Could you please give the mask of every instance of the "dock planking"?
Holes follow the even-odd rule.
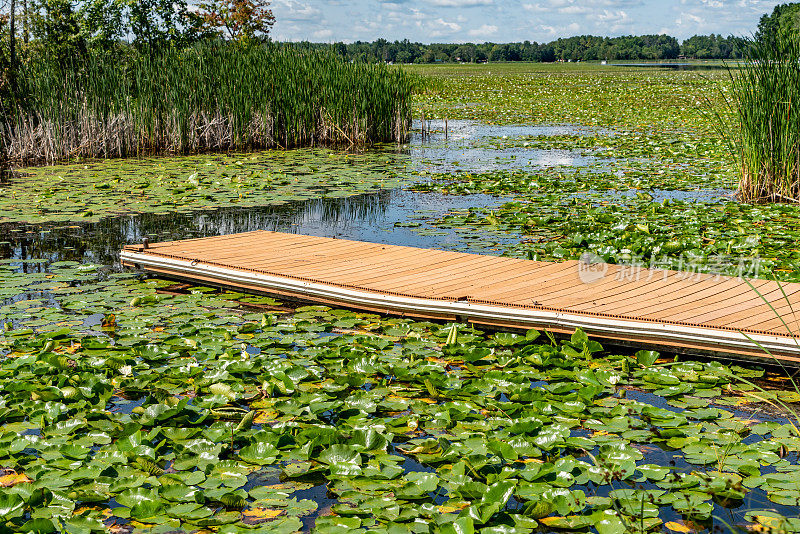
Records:
[[[501,328],[536,328],[569,334],[580,328],[592,336],[624,344],[678,352],[732,355],[800,362],[799,322],[795,312],[800,312],[800,284],[736,278],[676,271],[640,269],[609,264],[589,265],[576,261],[553,263],[264,231],[125,247],[121,254],[122,264],[172,278],[381,313],[428,319],[454,320]]]

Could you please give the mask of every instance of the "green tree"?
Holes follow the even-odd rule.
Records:
[[[39,45],[45,52],[49,56],[60,62],[69,62],[87,53],[87,44],[83,34],[80,16],[73,2],[69,0],[32,0],[32,10],[31,30]]]
[[[186,0],[125,0],[127,9],[127,21],[128,29],[134,38],[133,44],[138,48],[157,48],[169,45],[186,45],[198,37],[197,19],[188,8]]]
[[[800,3],[791,3],[777,5],[771,14],[766,14],[761,17],[755,37],[756,41],[771,46],[773,46],[785,38],[797,38],[800,31]]]
[[[465,44],[460,46],[456,49],[454,53],[456,57],[454,58],[464,62],[475,62],[476,56],[476,47],[471,44]]]
[[[423,54],[415,61],[421,63],[434,63],[436,59],[435,54],[430,48],[427,48]]]
[[[123,0],[88,0],[81,3],[78,13],[82,36],[89,48],[100,48],[106,50],[112,48],[114,44],[124,37],[125,31],[124,13],[125,7]]]
[[[491,49],[489,56],[489,61],[496,62],[501,62],[507,60],[507,51],[505,46],[500,44],[495,44]]]
[[[220,34],[231,40],[245,41],[267,37],[275,19],[269,7],[271,2],[264,0],[211,0],[198,3],[200,10],[198,14],[203,29]]]

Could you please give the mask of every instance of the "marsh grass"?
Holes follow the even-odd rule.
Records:
[[[124,59],[109,56],[89,57],[77,65],[60,65],[48,60],[38,60],[26,66],[19,80],[17,99],[4,105],[0,137],[6,160],[17,162],[52,162],[77,157],[123,157],[150,154],[182,154],[198,152],[339,144],[358,145],[399,140],[407,134],[410,122],[410,103],[417,77],[386,65],[348,64],[330,51],[305,51],[289,46],[272,44],[246,47],[226,44],[207,44],[187,49],[133,55]]]
[[[739,198],[745,202],[790,201],[800,202],[800,40],[794,35],[770,43],[752,42],[745,61],[729,67],[731,95],[728,103],[734,118],[734,124],[730,126],[720,121],[736,160],[739,173]]]
[[[784,413],[796,437],[800,437],[800,411],[794,406],[778,398],[772,399],[768,397],[766,389],[742,377],[737,377],[732,372],[730,377],[752,388],[757,393],[744,393],[749,397],[757,401],[762,402]],[[766,348],[744,332],[746,337],[775,362],[791,385],[794,392],[800,395],[800,385],[795,378],[796,374],[786,367],[781,359],[774,355]],[[791,326],[787,323],[786,319],[758,289],[751,281],[746,279],[747,283],[760,299],[768,305],[771,311],[780,321],[789,336],[795,336],[795,343],[800,344],[797,338],[798,330],[793,330]],[[796,325],[800,326],[797,313],[782,284],[775,278],[783,298],[787,304],[791,315]]]
[[[800,412],[796,405],[785,401],[776,396],[772,397],[766,388],[747,379],[729,371],[729,378],[748,387],[751,391],[741,392],[747,397],[770,407],[781,413],[787,422],[796,438],[800,438]],[[756,518],[761,525],[757,527],[765,532],[784,533],[797,532],[795,521],[800,516],[786,517],[774,511]],[[787,368],[782,360],[747,334],[743,333],[748,339],[773,360],[792,387],[792,391],[800,396],[800,385],[796,379],[797,370]],[[772,312],[780,321],[789,336],[798,336],[798,330],[793,330],[786,319],[758,289],[751,281],[746,279],[749,286],[769,307]],[[796,324],[800,325],[797,314],[781,282],[775,279],[783,297],[789,307],[789,314]],[[720,518],[715,517],[732,532],[752,532],[753,530],[731,525]],[[725,459],[721,460],[719,471],[724,464]],[[796,337],[795,342],[800,344]]]

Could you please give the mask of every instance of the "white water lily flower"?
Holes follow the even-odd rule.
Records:
[[[178,368],[180,372],[186,373],[190,373],[192,368],[200,366],[195,362],[191,362]]]
[[[132,373],[132,366],[130,365],[126,365],[119,368],[119,373],[124,376],[130,376]]]

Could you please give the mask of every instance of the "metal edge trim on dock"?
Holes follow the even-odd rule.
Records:
[[[740,332],[629,320],[611,319],[550,311],[436,300],[419,297],[404,297],[384,294],[368,290],[357,290],[339,287],[333,284],[314,283],[258,273],[207,265],[195,262],[160,257],[128,251],[122,251],[121,262],[148,267],[166,269],[177,274],[211,277],[225,283],[242,283],[274,290],[287,291],[301,296],[325,298],[340,301],[347,304],[386,308],[395,311],[454,315],[476,320],[507,321],[539,327],[583,328],[588,333],[621,335],[639,337],[653,337],[673,341],[732,348],[752,349],[762,347],[767,350],[787,354],[800,355],[800,344],[794,338],[764,335],[746,335]]]

